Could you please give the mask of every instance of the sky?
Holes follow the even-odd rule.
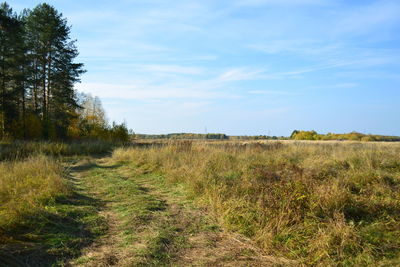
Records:
[[[339,133],[354,131],[390,135],[400,135],[400,0],[183,0],[116,0],[112,1],[96,0],[53,0],[47,2],[59,10],[72,26],[71,37],[76,40],[80,54],[76,61],[84,63],[87,71],[82,77],[82,82],[76,85],[77,90],[99,96],[110,121],[125,122],[135,133],[170,133],[174,132],[221,133],[232,135],[290,135],[293,130],[315,130],[320,133],[334,132]],[[15,0],[7,2],[17,11],[36,6],[40,1]]]

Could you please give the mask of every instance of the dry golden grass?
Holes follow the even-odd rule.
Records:
[[[66,179],[65,162],[43,155],[30,156],[21,160],[0,162],[0,266],[65,266],[68,259],[79,256],[83,246],[87,246],[106,231],[107,227],[105,220],[98,213],[98,208],[101,204],[94,198],[82,192],[74,182],[73,177]]]
[[[391,265],[400,264],[400,144],[391,143],[323,142],[205,142],[177,141],[167,144],[144,148],[117,149],[112,156],[117,160],[134,163],[141,172],[160,172],[170,183],[182,183],[187,189],[190,196],[196,198],[216,216],[225,228],[251,237],[265,252],[301,261],[305,264],[334,266],[339,265]]]
[[[74,142],[70,143],[58,142],[48,142],[40,141],[36,142],[32,141],[27,141],[5,142],[0,141],[0,161],[5,160],[21,160],[30,156],[38,155],[43,154],[54,157],[67,156],[89,155],[96,154],[106,153],[110,153],[114,147],[119,144],[116,144],[98,141],[99,142]]]
[[[68,192],[68,189],[62,177],[63,171],[63,166],[54,160],[44,156],[36,156],[28,158],[24,161],[4,162],[0,162],[0,227],[7,229],[27,217],[36,215],[41,210],[46,208],[46,203],[59,196]]]

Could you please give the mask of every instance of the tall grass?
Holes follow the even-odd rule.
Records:
[[[118,149],[113,153],[114,160],[134,163],[136,172],[159,172],[168,182],[185,184],[190,196],[195,198],[212,212],[228,230],[241,233],[251,238],[268,253],[287,257],[308,265],[391,265],[400,264],[400,144],[348,143],[335,142],[318,144],[304,142],[280,143],[239,143],[219,145],[215,143],[211,145],[187,142],[179,142],[168,145],[149,148],[132,148]]]
[[[78,192],[65,178],[65,168],[60,160],[44,155],[30,156],[22,160],[0,162],[0,266],[66,266],[68,259],[79,256],[83,248],[105,233],[107,229],[106,221],[98,212],[101,203],[96,199]]]
[[[28,158],[24,161],[12,162],[4,162],[0,163],[0,235],[1,238],[1,229],[9,229],[26,220],[29,220],[29,217],[36,216],[41,210],[46,209],[46,204],[50,201],[57,197],[68,193],[68,188],[62,177],[63,171],[61,164],[49,158],[42,155]]]
[[[64,156],[87,155],[111,152],[115,146],[113,143],[101,142],[78,142],[74,143],[52,142],[35,142],[31,141],[27,142],[20,141],[18,142],[6,142],[0,143],[0,160],[9,160],[22,159],[32,155],[44,154],[54,156]]]

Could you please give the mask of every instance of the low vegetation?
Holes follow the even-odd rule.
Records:
[[[256,135],[250,136],[229,136],[225,134],[220,133],[216,134],[206,134],[184,133],[161,134],[157,135],[141,134],[136,134],[132,135],[133,139],[146,140],[160,139],[171,140],[228,140],[233,141],[276,140],[323,140],[321,141],[332,140],[340,141],[344,140],[355,141],[372,142],[370,141],[379,142],[391,142],[400,141],[400,136],[389,136],[379,135],[365,134],[354,132],[339,134],[335,133],[319,134],[315,131],[302,131],[296,130],[292,132],[291,137],[279,136]]]
[[[197,206],[192,199],[188,199],[183,187],[168,183],[157,173],[147,172],[145,168],[138,168],[132,163],[121,164],[112,158],[101,158],[81,162],[79,167],[80,171],[78,176],[81,183],[86,185],[86,191],[103,202],[100,212],[107,218],[108,226],[107,233],[90,246],[86,247],[80,257],[68,263],[74,266],[147,266],[271,266],[273,262],[277,265],[288,262],[283,259],[272,257],[262,257],[256,248],[248,244],[246,239],[242,241],[232,238],[224,233],[214,219]]]
[[[2,145],[1,155],[4,160],[0,165],[0,262],[46,266],[68,264],[70,258],[77,264],[97,263],[97,259],[113,262],[115,257],[91,246],[100,237],[106,235],[105,241],[116,242],[112,249],[121,252],[125,260],[144,264],[182,262],[189,263],[184,256],[201,248],[200,244],[187,247],[192,241],[186,225],[174,231],[180,217],[198,213],[192,209],[183,208],[189,203],[204,207],[205,212],[217,220],[216,224],[229,231],[249,238],[268,255],[294,262],[298,265],[359,266],[392,266],[400,263],[400,144],[392,143],[277,141],[249,142],[216,141],[202,142],[176,140],[114,149],[111,159],[96,161],[92,159],[86,164],[66,169],[65,165],[74,166],[75,158],[59,158],[54,156],[83,155],[113,150],[112,146],[101,144],[77,144],[73,146],[60,143],[15,143]],[[70,176],[70,171],[84,173],[86,177]],[[220,234],[207,231],[207,238]],[[149,218],[153,218],[151,225],[144,226]],[[196,235],[203,235],[205,230],[199,230]],[[187,223],[197,225],[191,218]],[[143,224],[130,228],[135,223]]]
[[[321,264],[334,265],[395,265],[400,263],[400,146],[396,144],[350,143],[283,143],[273,142],[261,144],[257,143],[242,145],[238,143],[222,145],[183,141],[150,148],[135,148],[117,149],[113,155],[114,159],[121,162],[131,162],[144,173],[160,173],[167,182],[183,184],[187,190],[189,195],[208,208],[226,229],[243,234],[253,239],[268,254],[278,255],[293,259],[308,265]]]
[[[47,203],[62,195],[68,194],[68,189],[62,177],[63,173],[63,167],[55,161],[43,156],[32,157],[22,162],[0,163],[0,201],[2,204],[0,208],[0,227],[3,228],[13,225],[45,209]]]
[[[99,154],[110,153],[112,150],[119,143],[112,143],[106,142],[95,141],[91,142],[75,142],[71,143],[57,142],[6,142],[0,143],[0,160],[18,160],[26,158],[30,156],[38,155],[42,154],[55,157],[64,156],[73,156],[86,155]]]
[[[388,136],[380,135],[364,134],[356,132],[347,133],[341,134],[331,133],[323,134],[319,134],[315,131],[300,131],[296,130],[291,133],[290,139],[297,140],[340,140],[361,141],[365,142],[378,141],[389,142],[400,141],[400,136]]]
[[[9,161],[0,163],[0,265],[6,266],[63,266],[68,258],[78,256],[81,252],[81,248],[88,245],[98,236],[102,235],[107,228],[105,221],[98,213],[97,208],[100,204],[93,198],[80,194],[77,188],[73,188],[66,176],[65,167],[57,160],[41,155],[27,157],[24,161]]]

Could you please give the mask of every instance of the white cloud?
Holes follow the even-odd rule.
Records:
[[[200,74],[204,72],[204,69],[199,67],[189,67],[177,65],[144,65],[140,67],[145,71],[156,72],[168,73],[181,74]]]
[[[262,74],[266,71],[263,69],[259,69],[253,70],[245,68],[236,68],[226,71],[219,76],[218,76],[216,80],[220,82],[240,81],[247,80],[256,80],[262,78]]]
[[[196,102],[183,102],[181,105],[185,110],[190,109],[197,109],[201,108],[201,110],[205,107],[211,104],[211,102],[209,101],[200,101]]]
[[[72,12],[67,13],[65,14],[68,19],[68,22],[74,24],[72,25],[84,26],[92,26],[97,24],[100,22],[114,22],[118,21],[118,17],[121,16],[115,11],[101,9],[103,10],[80,10]]]
[[[269,41],[265,44],[260,43],[256,44],[251,44],[245,45],[245,47],[268,54],[272,54],[283,53],[283,52],[297,54],[303,56],[317,55],[321,56],[333,53],[341,49],[343,45],[339,43],[322,43],[321,41],[310,39],[289,39],[285,40],[273,40]]]
[[[277,77],[294,76],[312,72],[343,67],[360,68],[365,68],[375,66],[388,64],[394,62],[399,58],[395,57],[389,58],[387,57],[372,57],[363,59],[355,60],[350,60],[346,61],[346,60],[341,61],[333,62],[329,64],[316,66],[308,67],[301,69],[291,71],[276,73],[272,75]]]
[[[223,95],[218,93],[208,91],[204,91],[182,88],[174,88],[167,85],[158,86],[150,85],[143,85],[141,86],[125,84],[97,83],[82,83],[77,85],[77,90],[87,93],[91,93],[98,96],[102,98],[137,99],[135,100],[156,99],[190,98],[195,99],[215,98]]]
[[[269,96],[278,95],[291,95],[293,94],[287,91],[270,90],[252,90],[248,91],[249,94],[262,95],[271,95]]]
[[[140,65],[136,67],[145,72],[166,73],[178,74],[175,76],[169,76],[170,79],[158,81],[158,84],[154,84],[154,74],[150,74],[147,79],[127,80],[121,80],[115,83],[101,82],[83,82],[77,85],[77,90],[104,98],[131,99],[141,100],[162,99],[205,99],[228,98],[239,98],[240,94],[232,92],[232,87],[226,85],[239,81],[263,79],[265,78],[263,69],[236,68],[228,70],[213,78],[202,80],[184,79],[179,75],[184,75],[201,74],[204,70],[198,67],[187,67],[176,65]]]
[[[248,6],[252,7],[267,6],[293,6],[312,5],[317,5],[326,4],[330,2],[331,1],[317,0],[238,0],[234,3],[238,6]]]
[[[328,85],[330,84],[323,85],[313,86],[307,87],[310,89],[349,89],[354,88],[359,86],[359,84],[357,83],[353,83],[349,82],[347,83],[342,83],[334,84]]]

